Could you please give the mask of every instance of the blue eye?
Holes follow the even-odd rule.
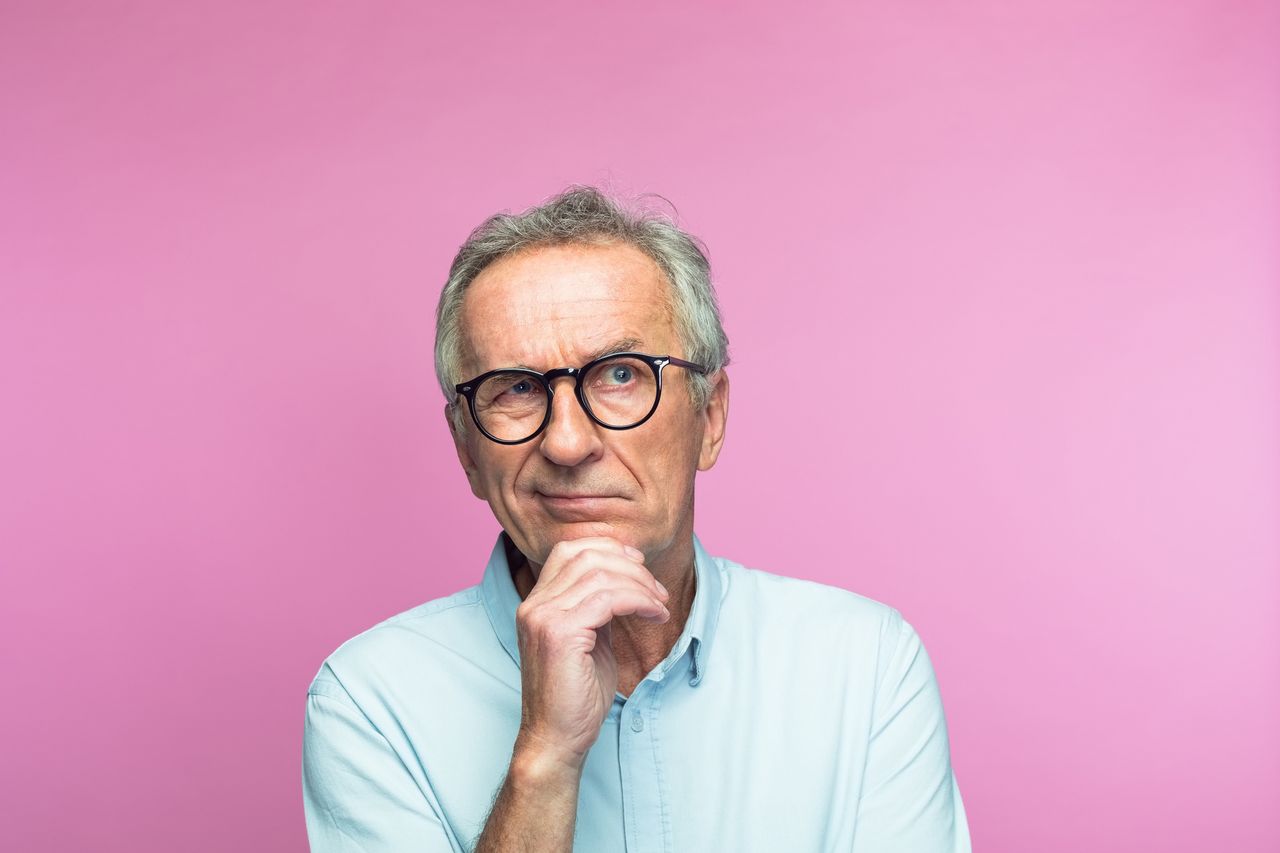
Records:
[[[529,393],[532,389],[532,383],[527,380],[521,380],[512,386],[508,393],[519,395],[523,395]]]
[[[623,365],[617,365],[608,370],[608,376],[611,381],[620,384],[624,384],[632,380],[633,376],[633,372],[630,367]]]

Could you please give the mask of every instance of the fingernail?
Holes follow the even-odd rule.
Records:
[[[663,584],[655,579],[655,583],[659,589],[664,595],[669,596],[669,592]]]
[[[624,550],[626,554],[634,559],[642,559],[644,555],[641,551],[631,546],[624,546]]]

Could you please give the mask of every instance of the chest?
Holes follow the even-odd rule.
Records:
[[[613,706],[586,761],[580,789],[574,850],[649,853],[663,851],[847,849],[851,834],[865,752],[865,735],[848,700],[816,684],[800,685],[721,668],[691,687],[687,665],[674,668],[664,681],[643,680]],[[448,725],[437,724],[412,733],[416,754],[457,838],[474,840],[482,829],[494,796],[504,780],[520,718],[519,687],[495,693],[452,717]]]

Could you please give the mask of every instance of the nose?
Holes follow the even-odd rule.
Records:
[[[550,462],[563,467],[572,467],[600,457],[603,446],[598,430],[580,404],[574,392],[574,381],[572,377],[561,377],[552,382],[553,388],[556,382],[562,383],[550,400],[551,410],[549,422],[539,438],[539,450]]]

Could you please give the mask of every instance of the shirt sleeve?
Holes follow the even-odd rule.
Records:
[[[335,678],[326,678],[324,669],[308,691],[304,732],[302,772],[305,819],[312,853],[380,853],[384,851],[420,851],[424,853],[454,853],[462,849],[455,846],[440,816],[389,742],[363,712]]]
[[[898,853],[972,853],[965,810],[950,761],[949,739],[940,693],[930,660],[918,635],[896,609],[891,611],[885,627],[883,668],[875,703],[862,796],[859,803],[853,850],[858,853],[892,850]]]

